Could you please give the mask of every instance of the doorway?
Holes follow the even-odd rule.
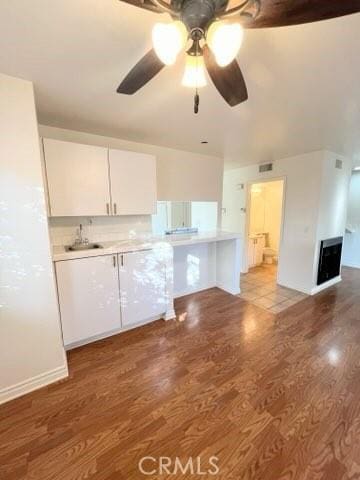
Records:
[[[246,235],[247,243],[247,250],[244,255],[247,259],[248,273],[242,274],[240,283],[241,291],[241,298],[272,313],[277,314],[299,302],[307,296],[296,291],[278,285],[277,280],[278,263],[281,256],[281,250],[283,223],[284,197],[285,193],[285,179],[274,179],[268,181],[254,182],[249,185]]]
[[[249,271],[255,271],[263,272],[266,277],[272,277],[275,281],[277,278],[277,268],[279,259],[282,229],[283,203],[284,191],[284,180],[271,180],[271,181],[252,183],[249,189],[249,206],[247,236],[247,262]]]

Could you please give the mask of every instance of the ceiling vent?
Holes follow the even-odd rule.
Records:
[[[265,164],[259,165],[259,173],[261,173],[271,171],[273,170],[273,165],[272,163],[269,163]]]
[[[343,167],[343,163],[342,160],[336,159],[335,166],[335,168],[340,169],[344,168]]]

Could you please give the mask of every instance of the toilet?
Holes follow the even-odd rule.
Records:
[[[266,246],[263,250],[263,255],[264,263],[267,264],[272,264],[277,262],[277,251],[274,249],[267,247]]]

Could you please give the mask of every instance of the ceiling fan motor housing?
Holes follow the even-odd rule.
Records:
[[[229,0],[184,0],[181,5],[181,13],[180,18],[187,28],[189,32],[201,30],[204,35],[210,25],[216,17],[218,12],[224,10]]]
[[[340,1],[318,0],[242,0],[232,8],[228,8],[229,0],[120,0],[144,9],[162,13],[167,12],[174,20],[181,20],[185,25],[189,36],[192,40],[192,47],[186,52],[190,56],[203,56],[204,63],[211,79],[218,91],[230,106],[236,106],[248,99],[247,88],[240,68],[235,58],[228,65],[219,66],[215,55],[205,41],[208,29],[213,22],[234,17],[236,22],[240,22],[245,28],[259,28],[288,26],[319,21],[360,12],[360,0],[346,0]],[[146,84],[161,71],[165,64],[161,60],[153,48],[138,62],[123,80],[117,89],[118,93],[132,95]],[[195,114],[198,110],[199,97],[195,96]],[[193,62],[197,67],[199,61]]]

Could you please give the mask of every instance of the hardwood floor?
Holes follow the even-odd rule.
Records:
[[[333,480],[360,480],[360,272],[344,268],[342,283],[314,297],[309,297],[278,315],[273,314],[216,289],[183,298],[175,303],[179,321],[159,322],[69,352],[70,379],[28,395],[0,407],[0,478],[5,480],[68,480],[72,479],[115,480],[150,478],[198,478],[284,480],[302,479]],[[210,456],[217,456],[220,471],[217,475],[165,474],[142,475],[137,464],[143,456],[180,458],[183,463],[190,457],[199,457],[206,471]],[[148,458],[147,471],[158,465]]]

